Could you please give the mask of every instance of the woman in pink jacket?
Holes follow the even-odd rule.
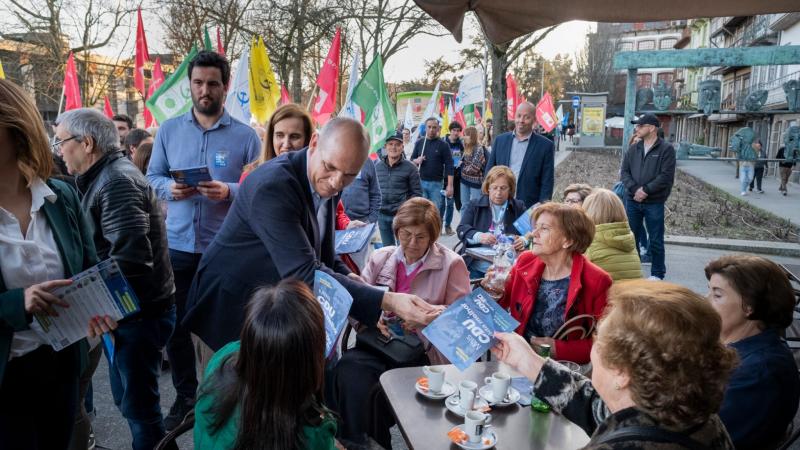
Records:
[[[414,294],[435,305],[448,305],[471,292],[468,269],[461,256],[436,241],[441,232],[442,224],[437,207],[429,200],[416,196],[402,204],[394,218],[392,227],[399,246],[384,247],[374,252],[360,276],[369,284],[388,287],[389,291]],[[358,346],[346,352],[336,366],[333,387],[336,408],[341,418],[342,443],[348,448],[361,448],[367,445],[367,433],[386,448],[391,448],[389,430],[393,423],[391,411],[376,415],[377,410],[383,410],[386,404],[385,396],[379,386],[379,378],[382,373],[398,366],[381,355]],[[420,337],[425,351],[418,361],[409,361],[407,365],[448,364],[447,360],[423,338],[419,330],[404,329],[403,333],[413,333]],[[390,317],[385,314],[376,326],[386,337],[403,325],[396,322],[397,318]]]

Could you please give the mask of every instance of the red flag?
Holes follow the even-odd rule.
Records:
[[[136,38],[135,59],[134,86],[142,95],[145,95],[145,81],[144,68],[145,62],[149,62],[150,58],[147,45],[140,8],[138,10],[138,18]]]
[[[281,88],[280,105],[282,105],[292,103],[292,100],[285,86],[286,85],[281,84]]]
[[[217,39],[217,53],[223,56],[225,56],[225,50],[223,46],[221,38],[221,34],[219,26],[218,25],[216,29]]]
[[[112,119],[114,115],[108,96],[106,95],[104,99],[104,114],[110,119]]]
[[[152,78],[147,93],[147,98],[150,98],[158,89],[165,80],[165,77],[161,68],[160,57],[157,57],[153,67]],[[155,119],[152,115],[147,107],[145,105],[144,114],[145,128],[153,127],[158,125]]]
[[[546,92],[536,107],[536,118],[538,123],[544,128],[547,133],[554,129],[558,121],[550,94]]]
[[[312,117],[321,127],[329,120],[335,109],[337,88],[339,75],[339,66],[341,42],[341,31],[338,27],[330,49],[317,79],[316,84],[319,88],[318,93],[311,112]]]
[[[478,124],[482,123],[482,118],[479,110],[476,105],[476,107],[474,107],[474,120],[476,124]]]
[[[81,108],[82,104],[80,88],[74,59],[74,55],[70,52],[66,65],[63,87],[65,98],[66,98],[64,111]]]
[[[506,78],[507,88],[507,116],[508,120],[514,120],[516,111],[519,105],[518,103],[520,98],[518,91],[517,83],[516,82],[511,74],[508,74]]]
[[[439,113],[443,118],[446,113],[446,108],[445,103],[444,96],[440,94],[439,99]]]

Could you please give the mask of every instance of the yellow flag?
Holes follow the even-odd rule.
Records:
[[[267,52],[265,45],[260,36],[252,41],[251,48],[249,74],[250,110],[253,117],[260,123],[265,123],[274,111],[280,98],[280,86],[276,81]]]
[[[444,137],[449,134],[450,116],[450,105],[448,104],[443,114],[441,127],[440,131],[440,135]]]
[[[5,76],[1,60],[0,62],[0,79],[5,79]]]
[[[489,102],[486,102],[486,111],[484,115],[484,119],[492,119],[493,117],[491,106],[491,101],[487,101]]]

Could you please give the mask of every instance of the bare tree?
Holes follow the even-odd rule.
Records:
[[[532,49],[557,27],[557,25],[527,35],[504,44],[491,44],[490,50],[491,74],[491,82],[493,118],[492,122],[495,135],[503,132],[507,126],[506,75],[512,64],[521,56]]]
[[[115,42],[119,35],[118,31],[130,30],[130,18],[133,11],[133,0],[124,0],[113,3],[90,0],[83,2],[64,2],[60,0],[8,0],[4,8],[14,20],[3,37],[35,48],[35,54],[26,56],[26,63],[40,68],[29,72],[35,79],[26,84],[32,85],[38,103],[58,103],[63,77],[63,70],[51,70],[56,67],[63,68],[69,52],[76,54],[85,105],[95,104],[106,92],[114,77],[125,76],[116,69],[119,64],[122,53],[110,58],[97,58],[95,54],[97,50],[104,48]]]
[[[600,32],[587,34],[585,46],[578,55],[576,59],[576,82],[578,89],[587,92],[602,92],[611,90],[614,75],[613,66],[613,56],[615,52],[615,39],[608,33]]]

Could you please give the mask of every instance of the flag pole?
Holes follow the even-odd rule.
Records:
[[[62,88],[61,95],[59,100],[59,104],[57,112],[57,118],[59,114],[60,115],[64,97],[65,92],[66,91],[62,83]]]
[[[307,111],[311,112],[311,105],[315,97],[317,90],[318,86],[315,84],[310,95],[309,100],[307,106]]]

